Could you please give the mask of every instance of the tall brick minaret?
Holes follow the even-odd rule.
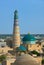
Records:
[[[14,15],[14,20],[13,31],[13,48],[14,50],[18,47],[20,46],[20,33],[19,26],[18,22],[19,24],[18,19],[18,12],[19,11],[15,10]]]

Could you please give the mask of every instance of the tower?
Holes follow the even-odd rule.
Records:
[[[18,47],[20,46],[20,34],[18,21],[18,12],[19,11],[15,10],[14,15],[14,19],[13,30],[13,48],[14,50]]]

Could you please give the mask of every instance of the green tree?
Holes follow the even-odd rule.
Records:
[[[0,62],[1,62],[6,59],[6,55],[1,55],[0,58]]]
[[[35,55],[40,56],[40,52],[39,54],[38,52],[34,50],[30,52],[33,54],[37,54]]]
[[[42,59],[42,64],[44,64],[44,59]]]

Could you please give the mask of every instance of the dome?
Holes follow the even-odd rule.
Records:
[[[15,63],[15,65],[41,65],[36,61],[37,60],[28,54],[24,54],[22,55],[17,57]]]
[[[24,42],[29,42],[37,40],[35,38],[35,37],[29,34],[27,34],[27,36],[26,34],[22,40]]]
[[[24,36],[23,41],[35,41],[36,40],[35,37],[29,34],[28,34]]]
[[[22,46],[21,44],[20,47],[17,47],[16,51],[26,51],[26,47]]]

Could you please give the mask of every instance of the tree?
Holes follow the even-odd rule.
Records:
[[[35,55],[40,56],[40,52],[39,54],[38,52],[34,50],[30,52],[33,54],[37,54]]]
[[[1,55],[0,58],[0,62],[1,62],[6,59],[6,55]]]
[[[42,59],[42,64],[44,64],[44,59]]]

